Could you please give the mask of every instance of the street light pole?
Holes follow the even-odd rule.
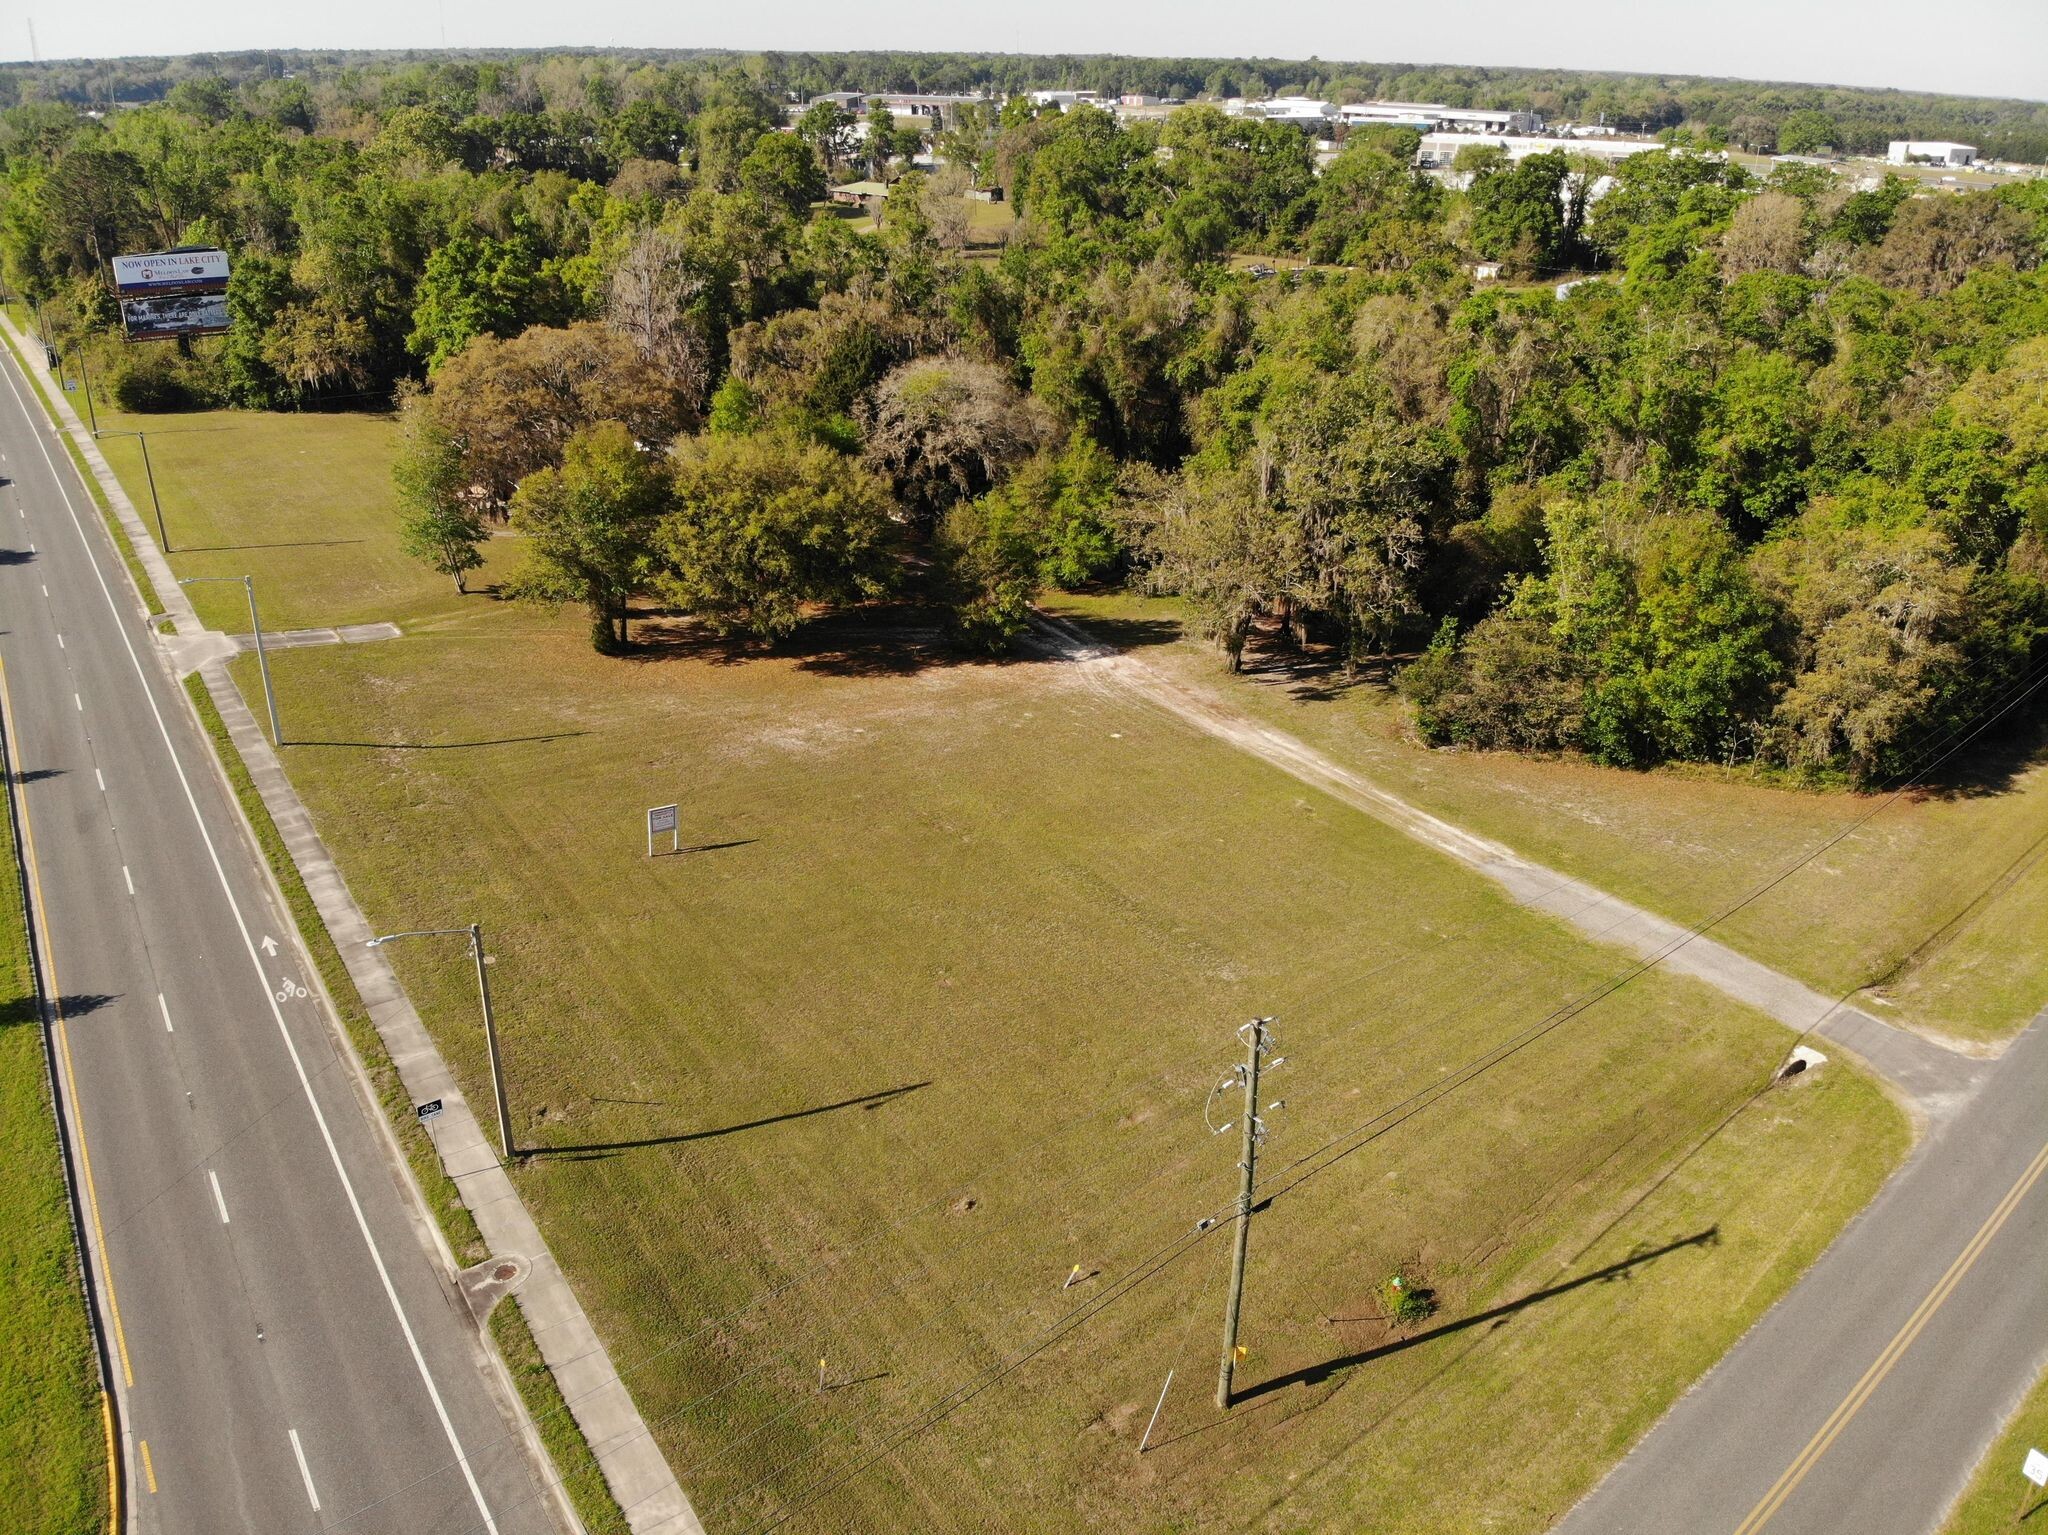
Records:
[[[254,643],[265,693],[273,744],[280,747],[284,744],[267,659],[256,601],[253,592],[253,578],[247,574],[239,577],[203,577],[181,578],[178,584],[186,586],[208,582],[239,582],[244,585],[251,618]]]
[[[133,435],[138,438],[152,500],[153,513],[158,526],[160,546],[165,554],[173,552],[169,543],[157,488],[154,481],[153,466],[147,445],[147,433],[139,430],[131,433],[116,432],[105,435]]]
[[[399,938],[434,936],[461,936],[469,939],[476,971],[489,1065],[492,1079],[502,1158],[508,1162],[513,1157],[513,1136],[499,1042],[491,1000],[480,924],[473,923],[465,928],[403,931],[371,938],[366,946],[376,947]]]
[[[480,924],[472,923],[468,928],[478,985],[490,1067],[493,1083],[502,1155],[508,1162],[512,1156],[512,1130],[505,1088],[499,1041],[492,1007]]]
[[[92,435],[97,438],[99,434],[86,359],[87,343],[81,339],[79,346],[79,362],[83,391],[88,408],[88,412]]]

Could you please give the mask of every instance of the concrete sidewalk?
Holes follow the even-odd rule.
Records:
[[[542,1353],[635,1535],[703,1535],[701,1525],[487,1136],[381,950],[367,947],[373,934],[277,757],[222,661],[214,659],[199,670],[413,1103],[442,1101],[443,1112],[427,1123],[441,1160],[494,1256],[523,1258],[531,1269],[514,1291]]]
[[[198,670],[413,1102],[441,1099],[445,1109],[428,1125],[442,1163],[496,1259],[517,1259],[527,1272],[511,1285],[546,1363],[634,1535],[704,1535],[702,1526],[476,1117],[382,952],[366,947],[372,932],[274,751],[225,667],[227,658],[252,646],[251,637],[225,634],[203,626],[142,519],[45,365],[41,347],[0,314],[0,320],[46,393],[127,537],[174,630],[155,634],[159,652],[178,675]],[[266,648],[379,641],[400,636],[395,624],[370,624],[264,635]],[[463,1288],[451,1253],[441,1253],[451,1288]],[[346,1033],[332,1020],[335,1039],[346,1042]],[[421,1212],[427,1204],[413,1186]],[[412,1175],[397,1164],[409,1187]]]

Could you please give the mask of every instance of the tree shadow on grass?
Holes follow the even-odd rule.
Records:
[[[576,1161],[600,1159],[628,1151],[713,1139],[783,1123],[850,1109],[872,1112],[932,1084],[926,1079],[834,1102],[719,1127],[624,1141],[573,1145],[519,1147],[520,1154]]]
[[[1390,688],[1402,664],[1412,656],[1373,655],[1348,666],[1337,647],[1312,640],[1304,645],[1296,645],[1278,620],[1267,619],[1254,626],[1242,659],[1241,674],[1259,684],[1284,686],[1292,697],[1305,702],[1333,702],[1362,690],[1383,691]]]
[[[991,655],[961,648],[949,639],[942,616],[936,609],[909,602],[881,602],[819,614],[804,621],[791,635],[769,642],[742,635],[719,636],[703,623],[666,611],[634,613],[634,642],[625,659],[648,662],[684,657],[720,665],[740,665],[759,660],[792,660],[798,670],[837,677],[904,677],[939,668],[1065,664],[1070,658],[1052,647],[1024,643],[1007,654]],[[1089,636],[1119,651],[1168,643],[1180,637],[1181,627],[1175,620],[1090,617],[1081,625]]]
[[[1640,1247],[1626,1257],[1574,1279],[1540,1289],[1511,1302],[1372,1347],[1277,1376],[1236,1393],[1234,1401],[1249,1401],[1297,1385],[1316,1386],[1347,1369],[1473,1328],[1501,1325],[1515,1313],[1590,1285],[1626,1280],[1636,1269],[1685,1248],[1713,1246],[1719,1243],[1718,1224],[1656,1247]]]
[[[2008,717],[1992,723],[1976,740],[1963,740],[1959,750],[1927,771],[1924,780],[1906,791],[1908,800],[1963,800],[2010,793],[2027,773],[2048,759],[2048,714],[2019,704]],[[1933,732],[1927,751],[1939,751],[1956,743],[1942,732]],[[1961,740],[1964,732],[1958,731],[1955,740]]]
[[[788,636],[771,641],[740,634],[720,636],[707,624],[665,611],[634,614],[633,643],[623,658],[642,663],[682,658],[722,665],[742,665],[756,660],[793,660],[799,669],[837,676],[910,676],[931,667],[965,660],[948,648],[934,614],[909,604],[879,603],[823,614],[803,622]]]

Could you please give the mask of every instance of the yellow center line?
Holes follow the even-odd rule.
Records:
[[[1849,1393],[1758,1504],[1737,1528],[1734,1535],[1755,1535],[1772,1518],[1898,1362],[1980,1256],[2022,1200],[2048,1168],[2048,1144],[2044,1146],[1973,1237]]]
[[[148,1490],[152,1494],[156,1494],[159,1489],[153,1468],[153,1463],[148,1443],[145,1439],[138,1442]]]
[[[64,1065],[64,1083],[70,1111],[109,1310],[125,1383],[132,1390],[134,1381],[105,1238],[84,1122],[77,1095],[76,1081],[53,952],[52,932],[44,901],[32,828],[24,794],[20,801],[21,836],[37,922],[43,938],[41,952],[54,1023],[53,1029]],[[4,665],[0,663],[0,725],[11,748],[18,739]],[[11,771],[11,764],[0,764]]]

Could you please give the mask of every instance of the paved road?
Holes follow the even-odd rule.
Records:
[[[313,1532],[541,1535],[559,1529],[463,1303],[448,1285],[349,1063],[325,1023],[259,864],[173,681],[161,667],[99,518],[10,356],[0,371],[0,575],[0,641],[73,1090],[97,1208],[89,1223],[102,1260],[101,1315],[115,1325],[113,1369],[127,1438],[132,1530],[205,1534]]]
[[[1935,1528],[1997,1432],[2048,1359],[2048,1014],[2044,1013],[1996,1065],[1966,1105],[1937,1123],[1906,1165],[1800,1283],[1559,1527],[1564,1535],[1708,1535],[1924,1535]],[[2020,1486],[2016,1467],[2006,1468],[2015,1494]]]

